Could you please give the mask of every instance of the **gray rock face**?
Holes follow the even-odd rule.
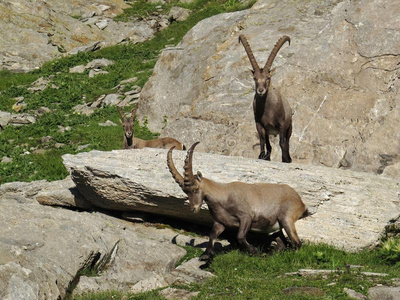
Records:
[[[99,126],[106,127],[113,126],[117,126],[117,124],[109,120],[107,120],[107,121],[103,123],[99,123]]]
[[[348,288],[344,288],[344,292],[352,299],[365,300],[367,300],[367,297],[362,294],[357,292],[353,290]]]
[[[175,263],[187,252],[177,245],[184,245],[190,242],[194,245],[204,244],[205,239],[180,234],[170,229],[158,229],[154,227],[131,223],[97,212],[81,212],[41,205],[36,200],[52,205],[57,201],[70,202],[70,207],[80,206],[81,197],[70,179],[61,181],[53,182],[40,181],[29,183],[7,183],[0,186],[0,298],[7,300],[22,299],[26,300],[37,299],[49,300],[63,299],[72,291],[72,287],[77,284],[76,292],[82,293],[90,291],[119,290],[129,291],[139,282],[157,277],[164,278],[168,285],[182,278],[181,266],[175,270]],[[98,276],[88,277],[79,274],[92,269],[102,271]],[[200,269],[191,275],[198,280]],[[193,266],[187,261],[186,273]],[[143,284],[144,290],[149,287]]]
[[[114,64],[114,62],[110,60],[102,58],[103,59],[95,59],[90,62],[86,65],[86,68],[90,68],[88,69],[95,68],[100,68],[107,67],[113,64]]]
[[[12,158],[6,157],[8,156],[3,156],[1,160],[2,163],[8,163],[12,162]]]
[[[323,167],[276,163],[238,157],[232,157],[195,152],[193,160],[193,169],[201,171],[204,177],[220,182],[241,181],[251,183],[259,182],[282,183],[288,184],[297,190],[314,215],[305,219],[299,220],[296,224],[300,238],[315,242],[324,242],[351,251],[375,245],[389,222],[400,218],[400,182],[391,179],[366,173],[360,173]],[[81,194],[94,205],[105,209],[129,211],[136,210],[170,216],[191,222],[210,223],[211,219],[205,204],[199,214],[193,215],[189,210],[186,196],[175,182],[169,172],[166,162],[167,150],[151,148],[138,150],[118,150],[110,152],[93,151],[76,155],[63,155],[64,164],[71,172],[71,176]],[[174,160],[178,170],[182,173],[186,153],[182,151],[174,151]]]
[[[85,65],[80,65],[70,68],[69,72],[72,73],[84,73],[86,69],[90,69],[90,71],[92,71],[101,72],[102,68],[105,68],[113,64],[114,64],[114,62],[110,60],[102,58],[103,59],[95,59],[90,62],[84,66]],[[92,77],[94,76],[90,76],[90,72],[88,77]]]
[[[40,78],[36,80],[36,81],[32,83],[31,87],[28,88],[29,91],[34,92],[42,91],[47,88],[47,87],[51,80],[41,77]]]
[[[173,136],[188,145],[200,139],[199,151],[247,157],[257,157],[259,152],[258,143],[252,108],[254,85],[248,59],[242,45],[237,42],[240,33],[247,37],[259,64],[263,66],[273,46],[282,35],[290,35],[292,42],[281,49],[273,64],[274,72],[272,83],[288,100],[293,110],[293,132],[291,140],[291,155],[295,162],[319,164],[389,175],[394,177],[399,174],[400,133],[397,129],[400,125],[399,87],[400,37],[400,24],[394,21],[400,12],[400,4],[395,0],[371,0],[366,6],[363,2],[345,0],[329,1],[259,0],[250,10],[216,16],[198,23],[175,48],[169,48],[163,51],[155,67],[153,75],[143,88],[138,106],[138,116],[143,119],[146,115],[150,130],[161,132],[162,136]],[[272,160],[280,162],[281,152],[276,137],[272,142],[273,151]],[[167,119],[167,126],[163,121],[165,115]]]
[[[53,182],[44,189],[36,193],[35,194],[35,200],[41,204],[45,205],[62,207],[69,208],[94,209],[94,207],[91,203],[84,199],[77,189],[76,189],[75,185],[71,179],[67,178],[68,179]]]
[[[11,113],[8,112],[0,111],[0,128],[3,127],[3,128],[8,124],[12,117],[11,118]]]
[[[69,54],[93,51],[105,46],[113,45],[129,41],[135,43],[144,41],[152,37],[160,28],[168,25],[168,21],[161,17],[151,19],[156,23],[152,24],[144,20],[125,22],[116,22],[112,18],[122,13],[124,8],[130,7],[122,0],[98,0],[94,1],[70,0],[64,1],[50,0],[46,1],[22,0],[5,0],[0,2],[0,69],[6,69],[14,71],[23,72],[38,68],[46,61]]]
[[[376,286],[378,287],[376,287],[370,288],[368,292],[368,299],[373,300],[395,300],[400,299],[400,287]]]
[[[190,10],[180,7],[172,7],[168,15],[169,20],[172,21],[182,21],[186,20],[189,16],[191,12]]]
[[[103,105],[117,105],[120,101],[121,103],[120,95],[118,94],[110,94],[106,96],[103,101]]]
[[[96,41],[94,42],[93,42],[83,46],[79,46],[74,48],[68,52],[69,55],[73,55],[81,52],[84,53],[95,51],[101,48],[102,44],[101,46],[100,41]]]
[[[36,117],[32,115],[24,113],[20,113],[22,114],[12,114],[11,119],[10,119],[8,124],[12,124],[14,126],[22,126],[27,124],[31,124],[36,122]]]

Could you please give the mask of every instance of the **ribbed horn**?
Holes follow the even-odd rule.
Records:
[[[289,42],[289,46],[290,44],[290,39],[287,35],[283,36],[278,40],[270,54],[263,70],[265,71],[263,72],[269,72],[273,62],[278,52],[285,42]]]
[[[131,117],[132,121],[133,121],[136,115],[137,107],[136,107],[132,109],[131,113]]]
[[[118,110],[120,115],[123,120],[127,119],[126,118],[122,110],[119,106],[117,106],[117,110]]]
[[[242,35],[239,35],[239,43],[240,41],[243,45],[249,59],[254,71],[260,71],[260,70],[259,66],[255,58],[248,42],[244,35],[240,34]]]
[[[184,173],[184,184],[187,189],[191,189],[192,190],[197,188],[197,184],[195,178],[193,174],[192,165],[192,158],[194,150],[194,149],[199,143],[200,142],[195,142],[190,148],[187,153],[186,160],[185,158]]]
[[[172,152],[175,147],[176,146],[174,146],[170,148],[167,155],[167,163],[169,170],[172,175],[174,179],[179,185],[182,189],[184,186],[184,178],[180,175],[175,166],[172,157]]]

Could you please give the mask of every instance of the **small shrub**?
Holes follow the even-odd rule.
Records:
[[[389,239],[382,243],[381,247],[379,250],[379,254],[382,259],[386,262],[390,264],[393,264],[400,265],[400,238],[389,238]]]
[[[325,252],[321,251],[318,251],[314,252],[314,254],[315,257],[317,262],[321,263],[325,263],[330,262],[330,258]]]

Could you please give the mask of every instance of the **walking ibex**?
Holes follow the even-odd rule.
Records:
[[[124,129],[124,149],[141,149],[145,147],[154,148],[159,148],[168,149],[173,146],[180,150],[185,150],[185,146],[181,143],[175,139],[167,137],[150,140],[144,140],[134,137],[133,131],[134,125],[134,121],[136,113],[136,108],[132,109],[131,118],[127,119],[124,114],[120,107],[117,107],[121,117],[120,121]]]
[[[269,135],[275,135],[279,134],[279,142],[282,152],[282,161],[288,163],[292,161],[289,152],[289,141],[292,131],[292,111],[289,104],[286,99],[281,96],[280,92],[271,86],[271,66],[278,52],[285,42],[290,42],[290,38],[286,36],[281,37],[275,45],[263,69],[259,67],[248,42],[244,35],[240,35],[239,40],[243,45],[252,66],[253,77],[255,82],[255,94],[253,102],[253,107],[255,120],[260,142],[260,150],[259,159],[270,160],[270,157],[272,148],[269,139]],[[268,153],[265,153],[265,145]]]
[[[296,221],[309,215],[308,210],[297,192],[287,184],[275,184],[263,183],[251,184],[239,182],[219,183],[203,177],[199,171],[195,176],[192,170],[192,158],[194,149],[199,142],[195,142],[188,151],[184,166],[184,177],[176,169],[172,157],[173,146],[167,153],[167,164],[174,179],[188,196],[191,210],[197,214],[204,200],[208,206],[211,215],[214,221],[213,227],[209,237],[209,243],[207,248],[199,259],[204,260],[209,259],[213,252],[214,240],[228,227],[238,227],[237,241],[251,253],[256,251],[255,247],[249,244],[245,238],[250,229],[269,232],[275,228],[279,228],[279,237],[285,240],[282,231],[283,227],[289,237],[292,248],[300,248],[301,242],[296,231],[295,225]]]

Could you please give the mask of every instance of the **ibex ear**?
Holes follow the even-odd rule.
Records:
[[[272,68],[269,72],[270,76],[271,76],[275,73],[276,69],[276,67]]]
[[[198,171],[197,174],[197,179],[200,181],[202,181],[203,176],[202,175],[200,171]]]
[[[120,119],[119,120],[122,126],[123,125],[124,125],[123,121]]]

